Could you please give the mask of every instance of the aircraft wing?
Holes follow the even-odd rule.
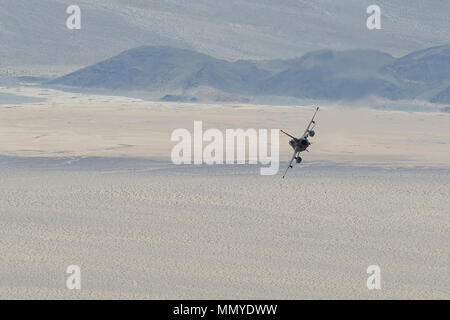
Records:
[[[304,133],[301,138],[302,139],[307,138],[312,125],[316,123],[315,122],[314,119],[319,109],[319,107],[317,107],[315,112],[313,116]]]
[[[290,137],[293,139],[297,139],[295,137],[289,134],[282,130],[280,130],[281,132]]]
[[[287,167],[285,172],[283,176],[283,180],[288,170],[291,166],[293,161],[294,160],[297,153],[297,151],[296,152],[295,150],[292,158],[290,162],[288,167]]]

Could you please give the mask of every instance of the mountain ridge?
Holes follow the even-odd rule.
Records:
[[[450,103],[449,91],[450,83],[450,45],[427,48],[398,58],[384,52],[373,50],[348,50],[344,51],[322,50],[309,52],[299,58],[283,60],[239,60],[231,61],[217,58],[190,50],[165,46],[142,46],[124,51],[118,55],[53,80],[48,84],[87,88],[104,88],[108,89],[160,91],[170,94],[183,94],[199,87],[208,87],[226,93],[248,96],[269,95],[313,99],[338,100],[356,100],[373,95],[394,100],[403,99],[414,99],[429,95],[428,101],[436,103]]]

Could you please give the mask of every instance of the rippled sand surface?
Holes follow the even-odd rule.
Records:
[[[259,166],[176,166],[163,162],[127,159],[99,158],[73,159],[20,158],[2,157],[0,163],[0,235],[2,250],[0,269],[0,298],[258,298],[270,299],[331,298],[449,298],[449,244],[450,169],[413,169],[345,166],[326,163],[310,163],[293,170],[285,181],[278,176],[259,176]],[[65,288],[66,268],[74,263],[82,269],[82,291],[72,291]],[[382,290],[370,292],[366,287],[366,267],[375,264],[381,266]]]

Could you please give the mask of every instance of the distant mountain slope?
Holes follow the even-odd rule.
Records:
[[[394,61],[393,57],[385,53],[374,51],[362,50],[358,50],[339,52],[334,52],[330,50],[319,51],[308,53],[299,59],[291,61],[291,65],[287,66],[285,70],[274,75],[265,81],[264,87],[265,91],[272,94],[308,98],[343,99],[354,99],[363,97],[369,94],[380,94],[390,90],[395,90],[396,86],[385,77],[378,73],[378,69],[383,66]]]
[[[246,93],[255,91],[254,85],[259,80],[267,76],[271,72],[260,69],[253,63],[249,61],[231,62],[214,58],[209,56],[188,50],[168,47],[161,47],[143,46],[122,53],[104,61],[54,80],[51,84],[60,84],[79,87],[100,88],[131,90],[175,90],[180,89],[184,90],[201,86],[210,86],[228,92],[241,92]]]
[[[450,46],[442,46],[419,51],[397,59],[386,53],[370,50],[359,50],[339,51],[324,50],[307,53],[299,59],[254,61],[249,60],[227,61],[184,49],[165,47],[144,46],[126,51],[116,56],[94,65],[53,80],[51,84],[65,85],[79,87],[133,90],[163,91],[169,94],[176,92],[182,94],[191,89],[205,87],[224,92],[250,96],[259,95],[290,96],[300,98],[339,100],[353,100],[372,95],[394,99],[425,98],[433,102],[450,103],[447,85],[450,85]]]
[[[401,85],[404,97],[413,98],[425,93],[429,90],[441,87],[446,85],[450,85],[450,45],[440,46],[414,52],[403,57],[384,67],[382,71],[397,79]],[[445,92],[444,92],[436,98],[437,100],[450,101],[445,98]]]
[[[164,47],[141,47],[125,51],[118,55],[89,67],[84,68],[55,80],[52,82],[71,86],[84,87],[99,87],[113,89],[130,89],[135,90],[139,89],[160,88],[172,89],[184,86],[184,82],[192,73],[197,71],[199,65],[208,63],[212,63],[217,60],[205,55],[188,50]]]
[[[448,87],[431,98],[430,101],[436,103],[441,103],[445,104],[446,103],[450,103],[450,86]]]

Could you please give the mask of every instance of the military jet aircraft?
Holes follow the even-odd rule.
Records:
[[[289,134],[282,130],[280,131],[290,137],[291,139],[289,142],[290,146],[294,149],[294,153],[292,158],[283,176],[283,179],[286,175],[288,169],[293,167],[292,163],[295,159],[297,163],[301,163],[302,159],[299,154],[304,151],[310,152],[306,149],[312,144],[308,139],[308,137],[314,137],[315,135],[314,126],[315,128],[316,123],[314,119],[320,107],[317,107],[315,112],[303,135],[299,139]]]

